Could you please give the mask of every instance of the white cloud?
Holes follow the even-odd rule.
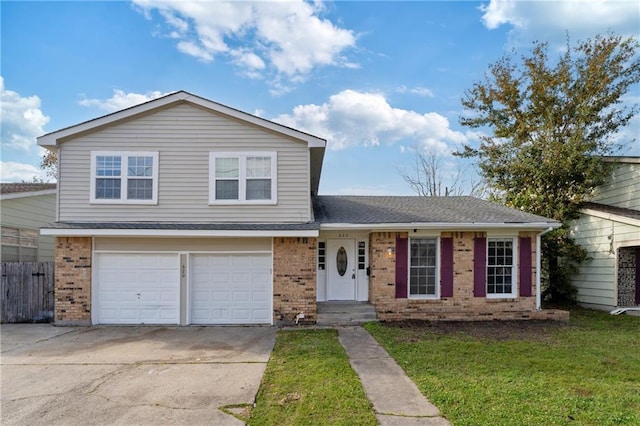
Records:
[[[0,111],[1,143],[2,149],[14,149],[29,152],[33,151],[37,147],[35,138],[45,133],[44,127],[51,119],[41,111],[41,99],[37,96],[22,97],[19,93],[5,89],[3,76],[0,76]]]
[[[275,2],[264,2],[224,1],[208,2],[196,0],[134,0],[134,4],[150,19],[154,10],[158,11],[168,27],[166,33],[169,38],[180,40],[176,46],[180,51],[209,63],[217,56],[224,55],[251,77],[256,78],[256,71],[272,72],[293,81],[304,79],[315,67],[328,65],[350,67],[357,67],[343,56],[346,49],[355,46],[356,38],[351,30],[340,28],[321,16],[325,6],[320,2],[308,3],[302,0]]]
[[[311,104],[295,106],[292,113],[278,116],[273,121],[328,139],[328,148],[336,150],[354,146],[373,146],[398,142],[409,142],[425,148],[431,148],[445,152],[450,151],[449,146],[466,142],[466,135],[451,129],[447,118],[435,112],[422,113],[392,107],[383,94],[358,92],[353,90],[345,90],[330,97],[328,101],[320,105]]]
[[[34,177],[47,181],[49,180],[44,171],[31,164],[27,164],[14,162],[8,162],[0,161],[0,180],[3,182],[13,182],[32,181]]]
[[[513,42],[524,42],[528,43],[534,40],[551,41],[555,43],[564,43],[567,30],[572,40],[581,40],[593,36],[598,33],[604,34],[611,30],[624,36],[633,36],[638,37],[638,29],[640,25],[640,16],[638,12],[638,4],[636,0],[589,0],[543,1],[491,0],[488,5],[480,6],[480,10],[485,13],[481,16],[485,26],[490,29],[495,29],[502,25],[513,25],[510,36]]]
[[[419,87],[409,88],[403,85],[396,89],[397,92],[403,94],[407,93],[416,95],[424,97],[429,97],[431,98],[435,96],[433,91],[430,89],[425,87],[417,86]]]
[[[110,112],[117,111],[155,99],[170,94],[157,91],[152,91],[144,94],[134,93],[127,93],[121,90],[115,89],[112,97],[105,99],[84,99],[78,102],[81,105],[87,107],[95,106],[103,110]]]

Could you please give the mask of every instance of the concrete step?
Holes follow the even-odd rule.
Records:
[[[365,302],[349,302],[341,301],[339,302],[322,302],[318,303],[317,325],[331,326],[342,325],[358,325],[372,321],[377,321],[377,316],[374,307]]]

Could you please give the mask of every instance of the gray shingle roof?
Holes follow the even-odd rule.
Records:
[[[69,230],[74,229],[100,229],[123,230],[174,230],[197,231],[217,230],[270,231],[294,231],[319,230],[319,223],[270,223],[266,224],[244,223],[194,223],[152,222],[57,222],[45,226],[44,228]]]
[[[29,192],[33,192],[45,190],[51,190],[56,188],[56,183],[0,183],[0,194],[9,194]]]
[[[510,208],[487,201],[471,197],[428,197],[406,196],[319,196],[314,198],[314,209],[317,221],[323,224],[334,223],[357,224],[410,223],[444,223],[463,224],[480,223],[484,224],[527,223],[557,223],[556,221]]]
[[[617,215],[629,218],[636,219],[640,219],[640,211],[638,210],[627,208],[618,207],[609,205],[592,202],[587,202],[582,205],[583,208],[591,209],[603,212]]]

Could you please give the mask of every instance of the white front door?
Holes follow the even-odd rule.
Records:
[[[355,300],[356,278],[356,270],[355,239],[328,239],[327,244],[327,300]]]

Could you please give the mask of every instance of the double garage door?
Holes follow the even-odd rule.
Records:
[[[176,253],[98,253],[94,262],[97,293],[94,299],[96,311],[94,322],[104,324],[271,324],[272,308],[271,256],[267,254],[194,254],[180,256]]]

